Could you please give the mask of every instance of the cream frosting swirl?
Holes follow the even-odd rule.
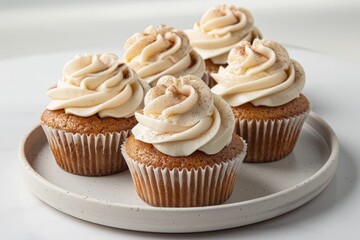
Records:
[[[238,43],[243,40],[252,41],[257,38],[262,38],[262,34],[254,25],[254,20],[251,13],[247,10],[243,8],[238,8],[232,5],[217,5],[205,12],[200,21],[200,22],[194,24],[193,29],[185,30],[190,40],[190,42],[194,49],[201,55],[203,59],[211,59],[214,64],[226,64],[227,58],[230,50]]]
[[[273,107],[285,104],[298,97],[303,89],[305,82],[305,74],[303,69],[300,64],[290,58],[285,48],[278,43],[272,41],[256,39],[252,44],[246,41],[244,41],[231,50],[228,59],[228,65],[226,68],[220,67],[218,73],[211,74],[218,84],[213,87],[212,91],[220,96],[232,106],[238,106],[250,102],[256,106],[268,106]]]
[[[190,155],[197,150],[201,151],[209,155],[218,153],[220,151],[231,142],[234,128],[234,117],[231,109],[227,103],[218,96],[212,93],[206,84],[199,77],[192,75],[188,75],[177,78],[170,76],[165,76],[160,79],[155,87],[149,90],[144,99],[145,105],[144,109],[135,113],[138,124],[133,128],[132,132],[136,139],[151,144],[162,153],[172,156],[186,156]]]
[[[49,90],[47,94],[52,100],[47,107],[50,110],[55,110],[64,109],[66,113],[83,117],[87,117],[96,114],[103,118],[104,117],[125,118],[133,116],[135,111],[143,106],[143,98],[145,94],[150,87],[147,83],[139,78],[136,73],[125,64],[120,62],[118,58],[115,54],[107,53],[98,54],[92,55],[79,55],[67,62],[63,69],[63,75],[56,87]]]
[[[204,75],[205,69],[205,65],[204,61],[199,54],[194,51],[191,46],[188,38],[185,33],[165,25],[161,25],[156,28],[152,26],[150,26],[143,31],[145,32],[136,33],[126,41],[125,46],[124,62],[128,63],[129,66],[137,72],[139,76],[153,86],[155,85],[159,78],[165,75],[171,75],[177,77],[181,75],[195,75],[201,77]]]

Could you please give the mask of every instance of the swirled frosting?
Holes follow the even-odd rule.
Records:
[[[203,59],[211,59],[212,62],[216,64],[226,64],[227,58],[230,50],[238,43],[243,40],[252,41],[257,38],[261,38],[262,36],[259,30],[254,25],[254,21],[251,13],[247,10],[243,8],[238,8],[232,5],[217,5],[207,11],[206,11],[199,22],[195,23],[193,29],[185,30],[186,34],[187,34],[194,49],[201,55]]]
[[[213,87],[212,91],[220,96],[232,106],[238,106],[243,104],[249,102],[256,106],[268,106],[273,107],[285,104],[298,97],[303,89],[305,82],[305,74],[300,64],[290,58],[285,48],[278,43],[271,41],[255,39],[252,45],[248,41],[244,41],[231,50],[228,59],[228,65],[226,68],[220,67],[218,73],[211,74],[218,84]]]
[[[97,114],[101,117],[109,117],[120,118],[133,116],[135,111],[143,106],[143,98],[146,92],[150,87],[146,82],[138,78],[137,74],[125,64],[120,62],[116,55],[109,53],[89,55],[78,55],[64,66],[62,79],[58,83],[56,87],[49,90],[46,94],[52,99],[47,108],[50,110],[64,109],[66,113],[83,117],[87,117],[92,115]]]
[[[125,46],[124,62],[137,72],[139,76],[153,86],[155,85],[159,78],[165,75],[171,75],[177,77],[181,75],[195,75],[199,77],[203,77],[205,70],[205,65],[204,61],[199,54],[194,51],[190,45],[189,40],[185,33],[165,25],[161,25],[156,28],[152,26],[147,27],[144,32],[136,33],[126,41]]]
[[[162,153],[172,156],[187,156],[198,150],[203,152],[209,155],[217,153],[231,142],[234,125],[234,117],[230,108],[227,103],[218,96],[212,93],[205,83],[198,77],[192,75],[188,75],[177,78],[170,76],[165,76],[160,79],[155,87],[149,90],[145,97],[145,106],[143,110],[135,113],[138,124],[133,128],[132,132],[136,139],[151,144]]]

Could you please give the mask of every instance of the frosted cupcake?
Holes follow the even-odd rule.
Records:
[[[251,42],[257,38],[263,38],[260,32],[254,25],[254,20],[252,14],[244,8],[236,7],[232,5],[224,5],[217,5],[205,12],[199,22],[195,23],[193,29],[185,30],[185,32],[188,36],[193,47],[201,56],[205,60],[206,66],[206,70],[209,72],[217,72],[220,66],[227,66],[227,58],[230,51],[235,45],[244,40]]]
[[[138,195],[146,202],[154,206],[169,207],[190,207],[220,204],[227,200],[231,195],[238,171],[246,152],[246,146],[243,140],[237,135],[233,134],[234,126],[234,119],[231,109],[226,102],[211,92],[205,83],[199,77],[189,75],[177,78],[170,76],[165,76],[160,79],[155,87],[149,90],[145,97],[145,106],[143,110],[135,112],[135,116],[139,123],[133,129],[132,134],[122,146],[122,151],[132,176]]]
[[[310,105],[308,99],[301,93],[305,83],[305,74],[303,69],[299,63],[294,60],[290,59],[288,54],[285,48],[276,42],[256,39],[252,45],[250,42],[244,41],[231,50],[228,59],[228,65],[226,68],[220,67],[219,72],[211,75],[218,84],[213,87],[212,91],[222,97],[232,108],[236,121],[235,132],[244,138],[248,145],[248,152],[245,161],[250,162],[266,162],[278,160],[288,155],[293,150],[302,127],[310,110]]]
[[[171,27],[164,25],[157,26],[159,27],[149,26],[144,31],[135,34],[128,39],[125,44],[125,53],[123,59],[129,66],[136,71],[138,75],[152,86],[155,86],[160,77],[167,75],[178,77],[182,75],[195,75],[201,78],[204,77],[204,81],[207,82],[205,71],[205,64],[203,59],[194,51],[190,45],[189,40],[185,33]]]
[[[128,168],[121,153],[120,146],[137,122],[134,116],[136,110],[143,107],[143,98],[146,92],[150,88],[148,84],[139,78],[135,72],[119,61],[118,57],[113,54],[106,53],[102,54],[77,56],[64,66],[62,79],[51,89],[46,94],[52,99],[41,117],[41,123],[56,161],[61,168],[70,173],[87,176],[97,176],[118,173]]]

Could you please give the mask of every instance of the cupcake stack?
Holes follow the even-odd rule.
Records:
[[[204,13],[199,22],[195,23],[193,28],[183,31],[164,25],[147,27],[143,32],[135,33],[124,44],[125,51],[121,59],[112,53],[99,53],[92,55],[79,55],[65,64],[61,80],[46,93],[51,100],[41,117],[41,123],[58,166],[70,173],[85,176],[103,176],[122,172],[129,169],[137,193],[144,202],[157,207],[195,207],[222,204],[232,195],[242,161],[250,163],[270,162],[282,159],[291,153],[295,146],[300,132],[310,110],[310,104],[307,98],[301,93],[305,83],[304,71],[299,63],[290,58],[285,48],[277,42],[262,39],[262,34],[255,26],[251,13],[247,9],[226,5],[217,5]]]

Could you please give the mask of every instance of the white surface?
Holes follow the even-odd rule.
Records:
[[[302,64],[307,74],[305,93],[312,101],[314,111],[318,113],[330,124],[337,134],[340,144],[340,160],[336,176],[322,194],[306,205],[294,211],[271,220],[244,227],[208,233],[172,235],[141,233],[104,227],[79,220],[61,213],[51,208],[36,198],[24,187],[20,173],[20,162],[18,158],[18,146],[22,136],[39,122],[39,117],[48,102],[45,92],[60,77],[63,64],[77,53],[90,52],[92,48],[116,51],[122,49],[123,41],[131,28],[121,28],[120,14],[97,24],[87,18],[76,22],[66,28],[73,34],[68,34],[62,23],[69,23],[66,18],[53,24],[52,20],[42,12],[21,18],[25,10],[7,9],[0,6],[0,54],[3,59],[0,62],[0,158],[1,162],[0,175],[0,234],[5,239],[153,239],[184,238],[211,239],[344,239],[357,239],[359,235],[360,210],[359,205],[360,191],[358,174],[360,170],[359,110],[360,96],[358,92],[360,88],[360,64],[320,54],[298,49],[290,49],[290,55]],[[358,58],[360,49],[355,45],[359,38],[359,30],[354,25],[358,25],[360,14],[354,15],[359,12],[359,1],[322,0],[318,1],[279,1],[270,1],[276,14],[266,11],[268,5],[262,6],[263,12],[252,8],[261,1],[248,1],[244,4],[256,14],[256,21],[263,26],[272,38],[295,45],[301,45],[302,41],[310,41],[315,38],[317,43],[312,49],[331,53],[345,59]],[[175,26],[188,25],[189,19],[179,17],[180,13],[174,18],[170,15],[144,23],[131,19],[133,31],[142,29],[149,23],[157,24],[163,19]],[[46,10],[53,9],[64,14],[73,8],[60,6],[56,8],[42,7]],[[185,10],[176,7],[174,11],[184,12],[199,9],[197,5]],[[315,20],[316,28],[303,23],[303,19]],[[72,49],[72,52],[53,53],[64,49]],[[324,42],[323,28],[328,33]],[[105,16],[100,10],[95,16]],[[286,32],[301,30],[300,34]],[[317,16],[322,17],[318,26]],[[81,27],[81,33],[73,32]],[[10,15],[18,18],[4,18]],[[28,26],[27,22],[37,22]],[[106,35],[96,35],[99,31]],[[47,51],[52,54],[41,55]],[[286,31],[282,31],[282,26],[286,27]],[[214,1],[204,4],[212,5]],[[293,28],[295,21],[297,28]],[[91,12],[85,11],[91,16]],[[113,37],[114,31],[117,37]],[[287,16],[284,21],[283,15]]]
[[[307,81],[304,93],[311,99],[314,111],[318,113],[330,124],[337,134],[340,144],[340,159],[338,169],[335,177],[326,189],[319,196],[304,206],[294,211],[274,219],[245,227],[209,233],[204,233],[189,235],[169,235],[142,233],[109,228],[79,220],[61,213],[49,207],[32,195],[24,185],[20,174],[21,166],[18,156],[18,147],[22,136],[39,122],[39,117],[49,100],[45,94],[46,90],[60,76],[63,63],[77,52],[72,52],[26,57],[0,61],[0,79],[1,83],[0,94],[1,98],[0,105],[1,112],[0,125],[0,157],[2,166],[0,170],[0,187],[1,191],[0,202],[0,232],[8,239],[56,239],[74,238],[101,239],[157,239],[193,237],[200,239],[215,239],[224,238],[237,239],[241,237],[248,239],[302,239],[306,238],[329,239],[339,239],[346,235],[353,239],[359,235],[358,226],[360,219],[360,211],[358,203],[360,197],[359,180],[357,175],[360,169],[358,158],[360,154],[359,141],[359,129],[357,125],[360,120],[360,114],[356,106],[360,103],[358,92],[360,88],[360,79],[359,64],[349,62],[307,51],[292,48],[288,50],[291,56],[301,62],[307,73]]]
[[[86,51],[90,48],[96,48],[102,50],[123,49],[124,40],[135,32],[143,30],[147,25],[165,23],[181,29],[192,27],[194,22],[199,20],[202,14],[210,7],[219,3],[232,3],[246,7],[253,13],[256,25],[262,30],[264,37],[284,43],[328,53],[342,58],[360,61],[360,48],[357,43],[360,36],[360,0],[291,0],[276,0],[266,1],[262,0],[230,1],[209,0],[205,1],[196,0],[170,1],[165,0],[149,1],[144,0],[138,1],[98,1],[92,0],[84,4],[84,0],[51,1],[29,0],[24,3],[16,5],[16,1],[6,0],[4,2],[0,1],[0,58],[18,56],[29,54],[79,49]]]
[[[64,171],[56,164],[42,128],[38,126],[25,137],[20,147],[20,154],[23,161],[23,173],[28,187],[37,197],[56,209],[60,211],[87,221],[118,228],[154,232],[199,232],[231,228],[259,222],[286,213],[304,204],[315,197],[329,184],[335,173],[338,164],[339,150],[338,141],[331,128],[316,114],[311,113],[307,120],[294,150],[290,155],[280,161],[270,163],[258,164],[244,163],[240,170],[232,196],[223,204],[214,206],[186,208],[154,208],[141,201],[134,189],[129,171],[105,177],[85,177],[73,175]]]

